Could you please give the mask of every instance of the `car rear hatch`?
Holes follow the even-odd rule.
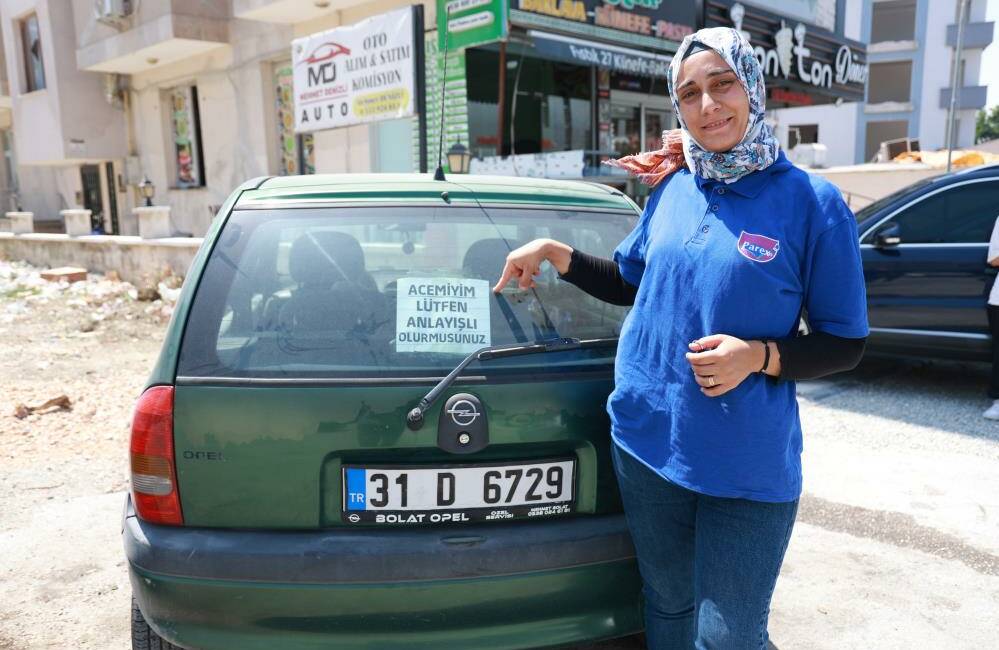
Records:
[[[178,486],[185,525],[213,527],[309,529],[344,526],[458,524],[465,521],[573,516],[620,511],[609,455],[609,425],[604,406],[612,384],[612,345],[471,362],[427,410],[421,428],[407,426],[407,413],[468,354],[485,346],[521,345],[567,337],[590,340],[617,337],[627,310],[594,300],[544,267],[533,291],[492,293],[508,251],[536,237],[549,237],[606,257],[634,224],[634,211],[595,211],[455,206],[372,207],[318,206],[235,210],[221,231],[199,280],[179,351],[173,422]]]

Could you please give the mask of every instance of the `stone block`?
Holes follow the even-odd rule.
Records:
[[[172,228],[170,220],[170,206],[141,206],[134,208],[133,213],[136,217],[138,225],[139,236],[144,239],[151,239],[166,238],[172,236]]]
[[[86,269],[78,267],[59,267],[40,272],[40,277],[46,280],[56,282],[64,280],[70,283],[87,280],[88,272]]]
[[[7,212],[5,215],[10,221],[11,232],[16,234],[34,233],[33,218],[33,212]]]
[[[66,234],[72,237],[83,236],[91,234],[92,228],[91,215],[93,211],[86,209],[74,209],[61,210],[60,213],[64,220]]]

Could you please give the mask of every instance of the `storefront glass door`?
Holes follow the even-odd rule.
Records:
[[[675,120],[672,113],[665,110],[651,108],[645,105],[644,110],[644,134],[643,151],[655,150],[661,148],[662,144],[662,131],[675,128]]]
[[[675,127],[676,121],[672,112],[668,107],[668,99],[653,94],[613,91],[611,97],[611,133],[613,150],[620,155],[627,155],[640,152],[659,149],[662,145],[661,132]]]
[[[642,144],[640,134],[642,133],[641,126],[641,106],[621,103],[611,103],[611,140],[613,149],[619,156],[623,156],[638,153]]]

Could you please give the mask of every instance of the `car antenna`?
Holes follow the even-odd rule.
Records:
[[[439,139],[438,164],[434,174],[434,181],[446,181],[442,165],[442,155],[443,143],[445,135],[444,124],[444,116],[446,85],[446,77],[448,53],[449,27],[449,16],[450,10],[449,3],[444,3],[445,18],[444,25],[445,30],[443,62],[443,70],[441,78],[441,113],[439,125]]]

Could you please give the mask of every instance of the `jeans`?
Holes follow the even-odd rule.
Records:
[[[661,477],[612,443],[614,465],[643,581],[646,633],[649,650],[764,649],[768,643],[767,625],[771,598],[797,513],[798,501],[775,503],[709,496],[688,490]]]

